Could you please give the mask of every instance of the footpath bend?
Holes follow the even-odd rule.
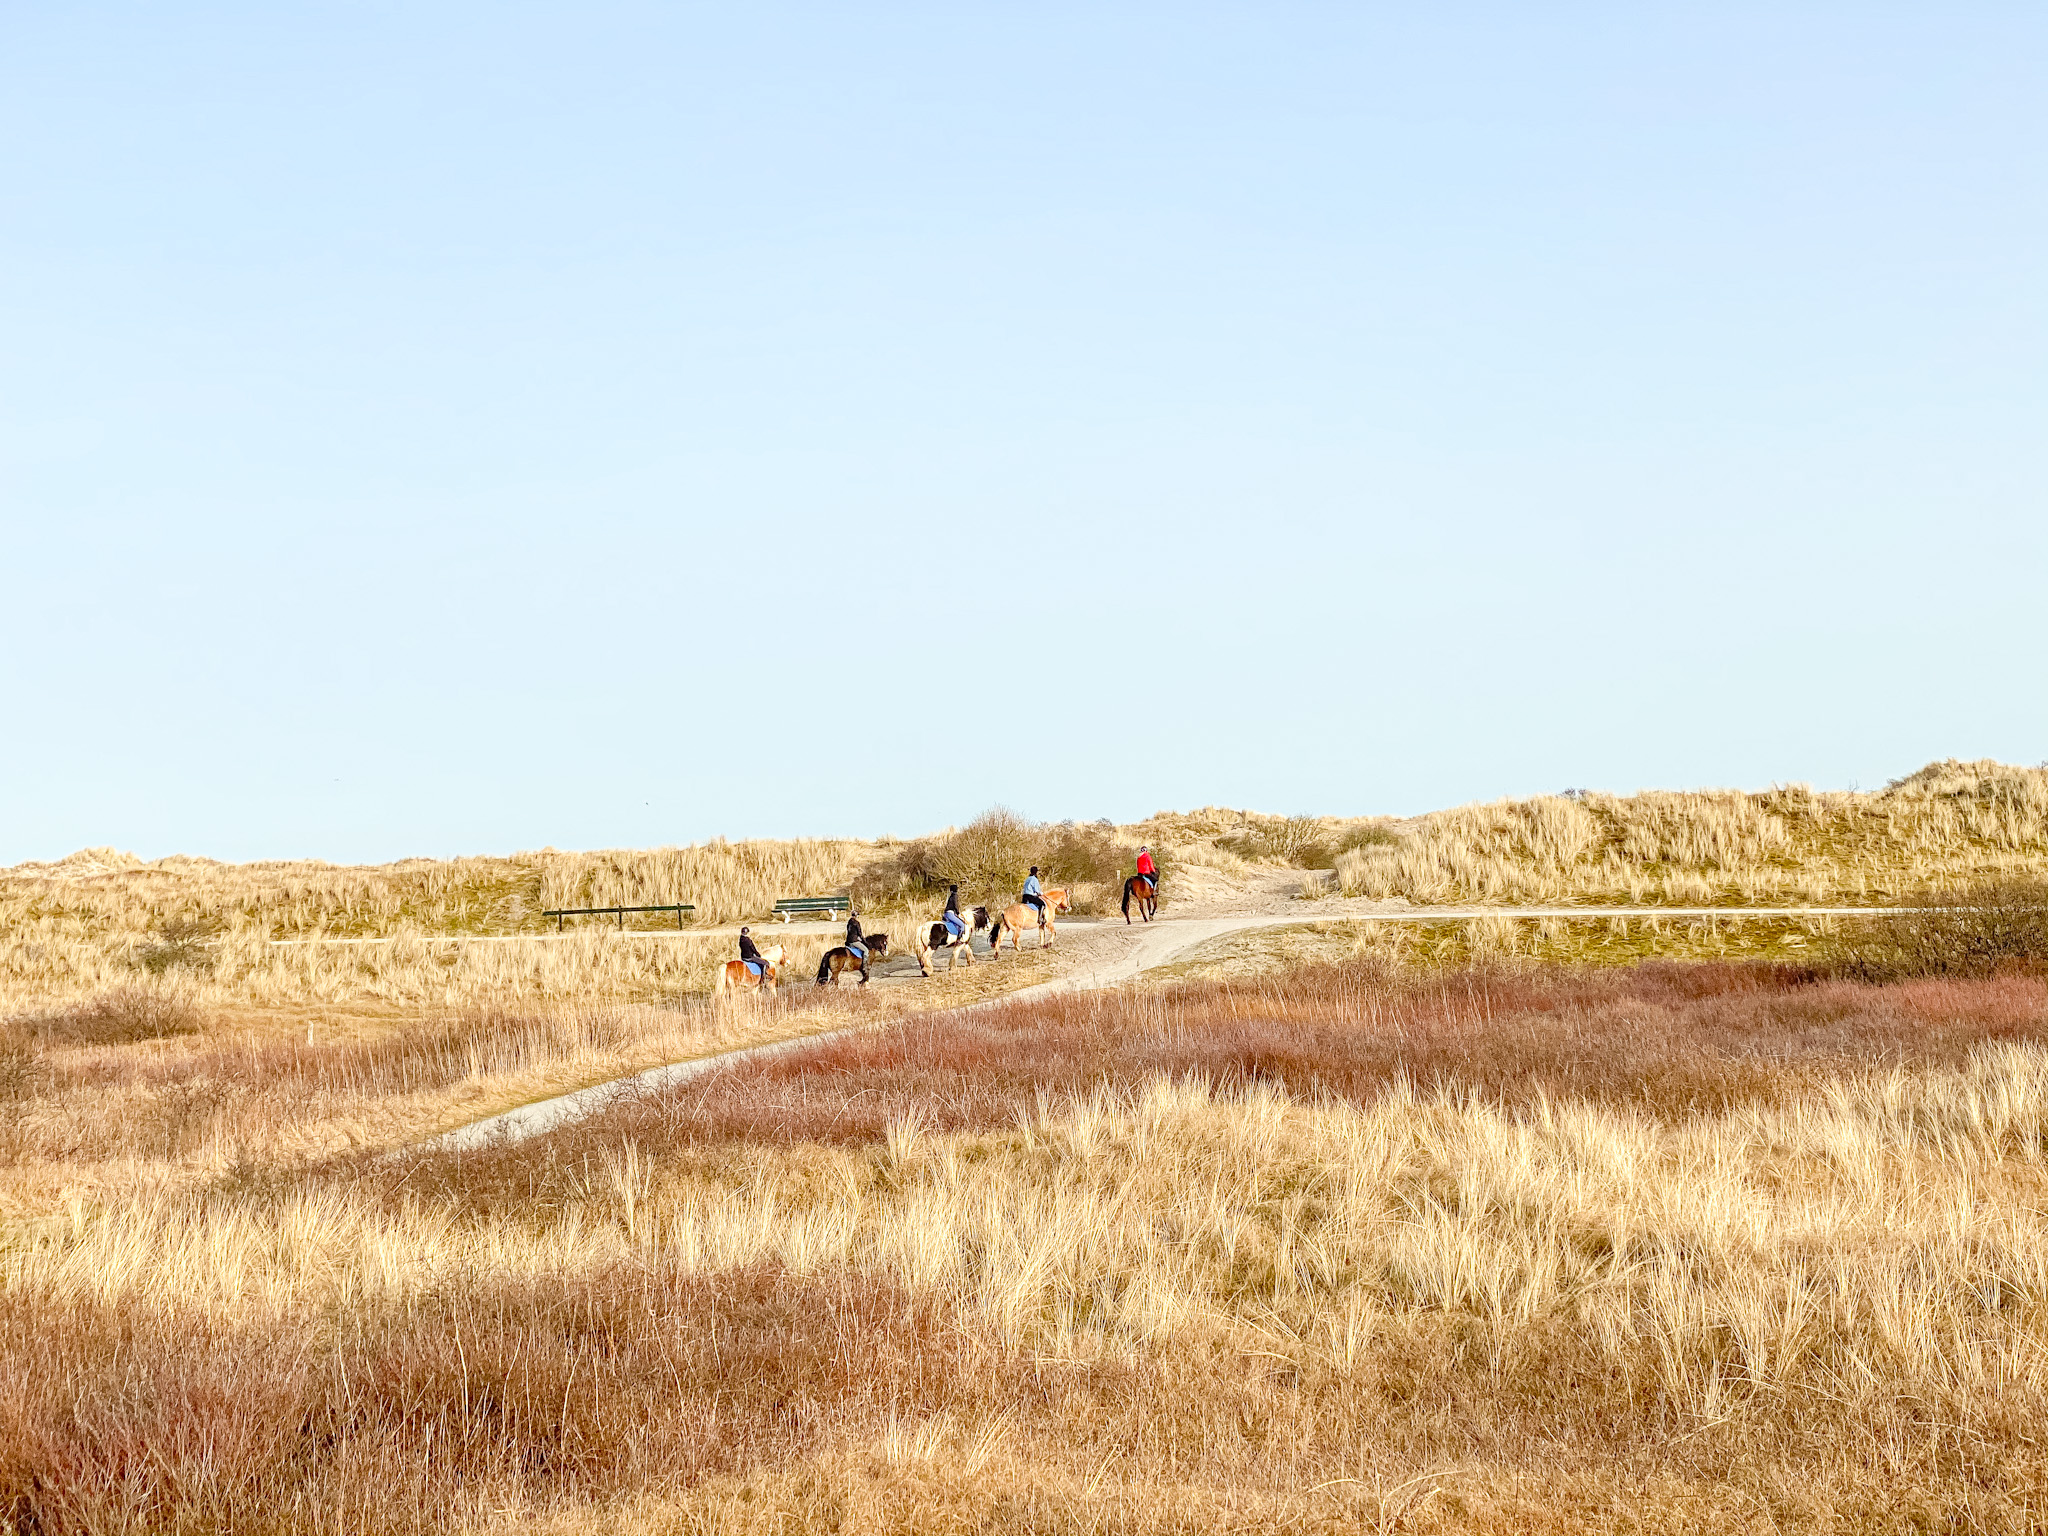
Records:
[[[1458,921],[1484,917],[1537,918],[1640,917],[1733,920],[1866,916],[1899,909],[1816,907],[1523,906],[1420,907],[1334,898],[1300,902],[1291,896],[1298,874],[1257,886],[1237,887],[1145,924],[1126,926],[1120,917],[1060,920],[1058,945],[1065,969],[1054,978],[953,1010],[959,1012],[1071,991],[1114,987],[1161,967],[1218,938],[1248,930],[1341,922]],[[855,1032],[855,1026],[818,1032],[660,1066],[480,1118],[431,1139],[426,1145],[458,1151],[531,1138],[591,1115],[622,1098],[667,1089],[730,1065],[788,1054]]]

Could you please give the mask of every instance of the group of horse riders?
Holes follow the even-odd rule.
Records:
[[[759,950],[748,926],[742,926],[738,939],[739,959],[753,977],[764,978],[768,971],[768,963]],[[951,939],[958,944],[966,933],[966,921],[959,910],[959,884],[955,882],[949,886],[946,904],[940,919]],[[1047,905],[1042,891],[1038,866],[1032,865],[1020,894],[1021,903],[1034,909],[1041,927],[1045,926]],[[859,916],[850,906],[844,945],[857,963],[864,963],[868,957],[865,936]],[[1157,867],[1148,846],[1141,846],[1137,854],[1135,879],[1145,881],[1155,890],[1158,878]]]

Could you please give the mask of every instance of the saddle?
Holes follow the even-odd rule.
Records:
[[[868,953],[867,947],[862,943],[850,943],[845,946],[851,956],[858,962],[865,963]]]
[[[757,978],[763,976],[766,963],[752,960],[742,960],[743,964],[751,974]]]
[[[965,923],[963,918],[958,914],[949,910],[942,915],[942,922],[950,938],[957,941],[965,931]]]

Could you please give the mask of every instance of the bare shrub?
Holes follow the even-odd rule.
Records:
[[[1030,866],[1036,863],[1045,840],[1042,828],[1000,805],[982,813],[961,830],[945,839],[938,852],[937,870],[947,883],[959,883],[962,891],[984,901],[1021,886]]]
[[[19,1025],[30,1037],[48,1044],[74,1046],[118,1045],[193,1033],[204,1027],[205,1014],[178,992],[146,987],[123,987],[59,1013],[31,1018]]]
[[[1985,977],[2006,969],[2040,971],[2048,968],[2048,881],[2007,879],[1923,898],[1918,910],[1866,924],[1836,966],[1837,973],[1863,980],[1886,981],[1935,976]]]
[[[209,967],[212,962],[211,944],[224,926],[218,918],[186,915],[166,919],[157,924],[150,939],[136,951],[136,962],[152,975],[161,975],[174,967]]]
[[[924,902],[956,882],[969,901],[1009,900],[1035,864],[1048,885],[1112,887],[1120,878],[1129,854],[1113,828],[1102,824],[1037,825],[1005,807],[994,807],[957,831],[906,843],[871,863],[853,879],[852,894],[863,909]]]
[[[25,1040],[0,1034],[0,1103],[16,1103],[33,1097],[50,1077],[47,1065],[37,1051]]]
[[[1094,885],[1109,886],[1120,882],[1132,856],[1111,829],[1099,824],[1077,824],[1069,822],[1048,829],[1038,861],[1053,883],[1071,886]]]
[[[204,1078],[189,1078],[162,1083],[124,1139],[127,1146],[172,1162],[191,1155],[211,1137],[235,1096],[228,1086],[220,1081]]]

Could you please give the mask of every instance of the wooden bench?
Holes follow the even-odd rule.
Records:
[[[851,912],[850,896],[826,896],[821,897],[785,898],[776,901],[771,915],[778,917],[787,925],[794,916],[822,916],[836,920],[841,912]]]

